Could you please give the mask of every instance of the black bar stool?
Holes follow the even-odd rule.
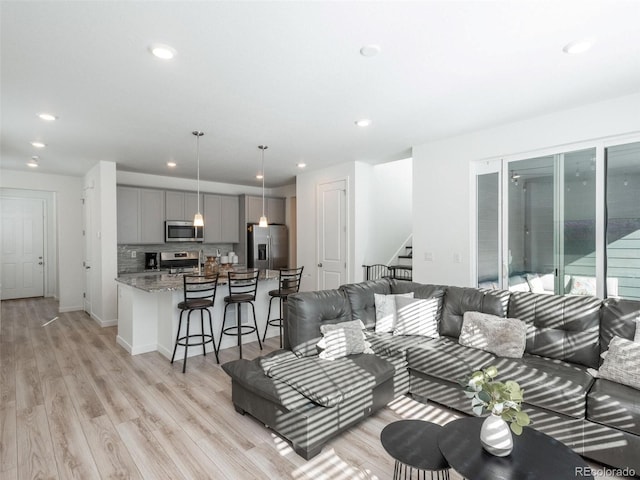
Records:
[[[238,339],[239,355],[242,359],[242,334],[256,332],[256,334],[261,351],[262,349],[262,344],[259,337],[254,304],[257,289],[259,269],[249,269],[241,272],[228,272],[228,279],[229,295],[224,298],[225,305],[222,328],[218,345],[218,349],[222,341],[222,335],[235,335]],[[246,325],[242,325],[241,305],[244,303],[251,305],[253,316],[254,326]],[[225,328],[227,308],[232,304],[236,306],[237,318],[237,322],[235,326]]]
[[[174,361],[178,345],[184,346],[184,355],[183,368],[182,372],[185,373],[186,369],[188,347],[193,346],[202,345],[204,355],[206,356],[206,343],[212,343],[217,363],[219,363],[218,353],[214,338],[212,324],[212,317],[209,308],[213,307],[217,288],[218,274],[212,276],[196,275],[184,275],[184,300],[177,305],[180,310],[179,324],[173,354],[171,360],[172,364]],[[190,334],[190,316],[192,311],[200,310],[201,330],[201,334]],[[203,311],[206,311],[209,317],[209,321],[210,333],[205,335]],[[188,311],[186,322],[186,332],[184,336],[180,336],[183,315],[184,311]],[[198,341],[194,340],[198,337]]]
[[[299,291],[303,269],[304,267],[295,268],[279,269],[279,286],[277,290],[272,290],[268,292],[270,296],[267,319],[263,337],[264,342],[269,326],[277,326],[280,330],[280,349],[283,345],[283,317],[282,313],[283,309],[283,305],[287,300],[288,295]],[[280,318],[271,319],[270,314],[272,302],[275,298],[279,298]]]

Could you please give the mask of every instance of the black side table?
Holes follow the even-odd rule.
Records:
[[[592,475],[587,475],[588,466],[580,456],[564,444],[545,434],[529,427],[525,427],[523,433],[518,436],[514,435],[514,447],[510,455],[503,457],[497,457],[486,452],[480,444],[480,431],[484,418],[470,417],[456,420],[444,426],[438,436],[438,444],[442,453],[452,468],[469,480],[529,480],[552,479],[593,479]]]
[[[426,479],[428,471],[431,475],[431,479],[449,480],[449,465],[442,455],[438,447],[437,437],[442,427],[430,422],[419,420],[402,420],[387,425],[382,431],[380,436],[382,445],[390,456],[395,459],[394,473],[393,480],[411,479],[415,470],[417,479]]]

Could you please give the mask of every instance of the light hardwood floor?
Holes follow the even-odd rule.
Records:
[[[57,302],[48,299],[2,301],[0,328],[0,479],[95,479],[99,478],[166,479],[286,479],[307,480],[387,479],[392,477],[393,463],[380,444],[379,435],[385,425],[401,418],[419,418],[444,424],[457,416],[450,411],[402,397],[329,443],[317,457],[307,461],[296,455],[288,444],[251,417],[238,415],[231,404],[230,380],[215,361],[214,354],[189,358],[186,375],[181,373],[182,362],[172,364],[158,353],[131,356],[115,343],[116,328],[101,328],[83,312],[57,313]],[[242,349],[246,359],[276,349],[278,339],[269,339],[262,353],[255,342]],[[221,351],[221,363],[237,358],[237,348]],[[55,317],[59,318],[46,326],[42,325]]]

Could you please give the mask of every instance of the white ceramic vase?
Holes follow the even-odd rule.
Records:
[[[513,440],[512,433],[508,424],[498,415],[492,413],[485,420],[482,425],[480,433],[480,440],[483,447],[490,454],[501,457],[509,455],[513,448]]]

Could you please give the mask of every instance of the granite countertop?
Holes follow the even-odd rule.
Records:
[[[117,282],[151,293],[157,292],[180,291],[184,290],[183,278],[184,274],[154,273],[146,274],[124,275],[115,278]],[[260,270],[259,277],[259,281],[278,279],[279,272],[275,270]],[[228,276],[220,274],[218,281],[218,285],[226,285],[228,282]],[[239,270],[240,274],[243,271]]]

